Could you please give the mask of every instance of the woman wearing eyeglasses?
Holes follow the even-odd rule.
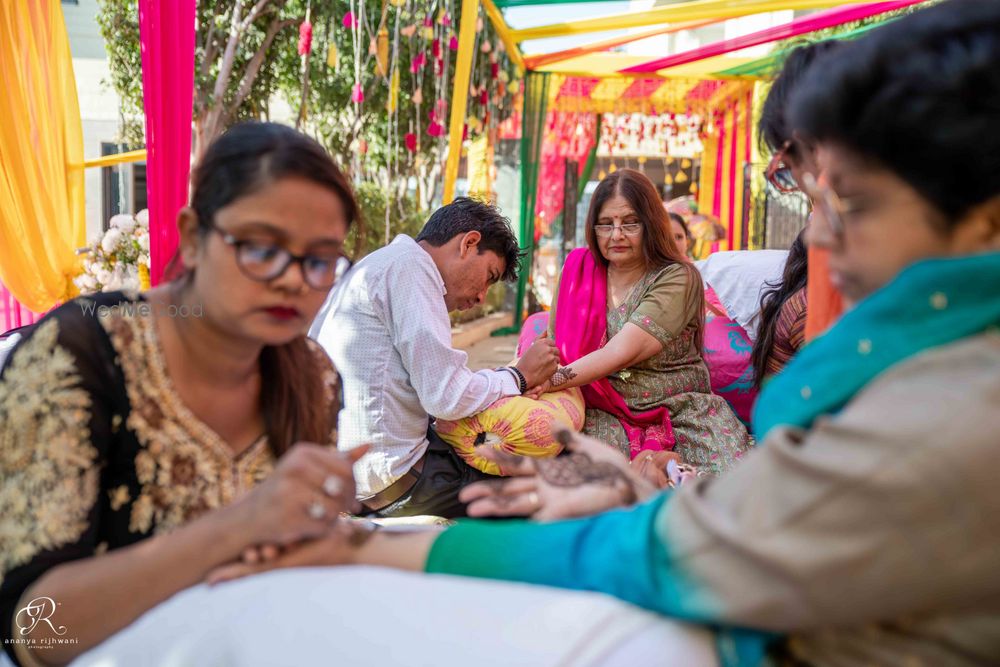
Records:
[[[668,216],[651,181],[635,170],[621,169],[605,178],[594,192],[586,222],[587,248],[576,249],[567,257],[554,310],[554,336],[564,363],[550,381],[555,388],[582,387],[587,404],[585,432],[614,446],[631,458],[645,476],[662,485],[666,483],[664,468],[673,451],[685,463],[716,474],[727,469],[751,446],[747,431],[723,399],[712,394],[708,371],[701,354],[704,325],[704,297],[700,276],[674,242]]]
[[[75,299],[40,321],[12,352],[0,379],[0,622],[3,639],[71,637],[79,641],[54,644],[42,653],[4,640],[4,647],[18,662],[64,662],[124,627],[154,605],[204,578],[206,573],[258,544],[282,545],[323,534],[340,512],[353,506],[352,456],[336,452],[337,374],[323,351],[304,336],[335,280],[345,237],[358,211],[348,182],[319,145],[291,129],[267,123],[234,127],[211,146],[195,172],[191,205],[179,214],[181,272],[174,280],[142,294],[108,293]]]
[[[811,149],[794,140],[794,132],[786,113],[792,93],[814,61],[842,46],[841,41],[825,40],[799,46],[786,57],[780,73],[773,83],[761,111],[758,128],[762,143],[773,153],[765,173],[767,179],[778,193],[798,192],[805,172],[811,163]],[[810,340],[824,331],[842,314],[845,304],[842,296],[831,284],[828,274],[829,252],[817,246],[809,246],[807,250],[808,281],[805,292],[800,297],[802,302],[797,310],[804,313],[802,336],[804,340]],[[804,302],[808,302],[810,308],[804,309]]]

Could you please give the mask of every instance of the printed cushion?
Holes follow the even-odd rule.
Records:
[[[744,330],[738,323],[727,317],[718,316],[710,313],[706,315],[706,325],[704,331],[703,357],[709,371],[712,391],[726,400],[743,423],[749,426],[751,412],[758,393],[753,386],[753,368],[751,364],[752,343]]]
[[[544,394],[537,400],[519,396],[501,398],[479,414],[456,421],[436,420],[435,427],[442,439],[452,446],[468,465],[488,474],[503,475],[498,465],[477,455],[475,451],[477,446],[490,445],[514,454],[535,457],[549,457],[557,455],[562,448],[552,435],[552,426],[558,423],[578,431],[583,428],[585,416],[583,395],[579,387]]]

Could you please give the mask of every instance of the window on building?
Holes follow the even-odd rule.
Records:
[[[112,216],[121,213],[133,214],[147,207],[146,174],[146,162],[135,162],[102,168],[102,199],[103,227],[107,229],[108,222]],[[142,148],[142,146],[102,142],[101,149],[102,156],[113,155]]]

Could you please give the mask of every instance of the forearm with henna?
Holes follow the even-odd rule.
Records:
[[[662,344],[652,336],[630,322],[623,330],[614,336],[602,347],[574,361],[569,365],[558,368],[550,381],[554,388],[563,389],[585,385],[608,376],[649,358],[662,350]]]
[[[550,380],[550,382],[553,388],[561,388],[569,382],[577,377],[577,373],[569,366],[565,366],[557,369]]]

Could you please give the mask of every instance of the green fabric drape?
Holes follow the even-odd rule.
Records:
[[[513,326],[495,331],[493,335],[506,335],[519,332],[523,321],[524,299],[533,261],[535,216],[541,148],[544,136],[550,77],[550,73],[528,72],[525,81],[522,120],[522,133],[520,150],[521,184],[521,199],[519,233],[519,241],[525,254],[518,281],[514,312]]]

